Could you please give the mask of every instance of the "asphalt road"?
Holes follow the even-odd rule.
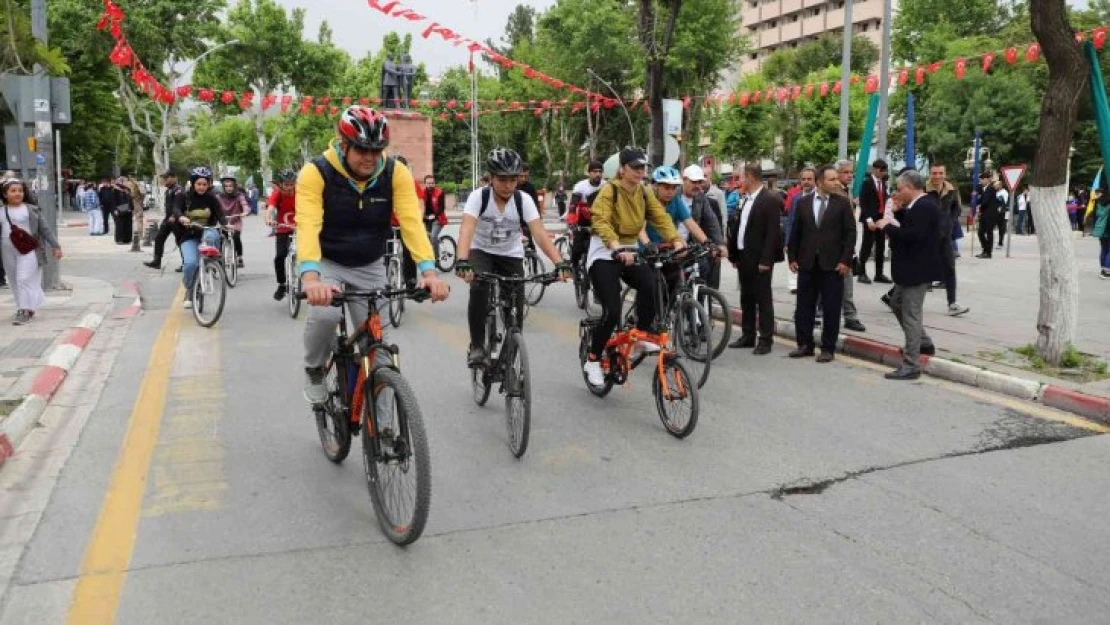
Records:
[[[216,329],[200,329],[179,306],[178,274],[141,271],[147,312],[132,325],[103,387],[89,391],[89,417],[0,607],[0,623],[349,623],[390,620],[411,623],[1110,623],[1110,543],[1103,538],[1110,511],[1110,440],[1097,427],[1052,410],[937,381],[894,383],[881,378],[887,369],[841,357],[831,365],[790,361],[783,343],[768,357],[730,349],[713,366],[696,431],[683,442],[669,436],[658,421],[644,370],[603,400],[586,393],[577,364],[577,313],[569,285],[554,285],[526,322],[534,401],[532,444],[523,460],[512,459],[505,442],[503,405],[496,395],[484,409],[473,405],[465,362],[467,293],[458,281],[448,303],[412,306],[392,339],[401,346],[403,370],[420,399],[432,450],[433,494],[429,526],[420,541],[405,550],[388,543],[377,529],[357,452],[339,467],[324,459],[301,390],[301,321],[292,321],[284,305],[272,301],[272,245],[255,221],[247,237],[247,268]]]

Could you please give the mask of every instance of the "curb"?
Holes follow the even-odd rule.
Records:
[[[0,468],[15,451],[37,423],[39,418],[92,338],[104,319],[104,315],[89,313],[78,324],[67,331],[60,343],[53,348],[47,357],[45,366],[36,375],[32,383],[30,392],[21,403],[0,425]]]
[[[928,375],[1027,401],[1036,401],[1046,406],[1073,413],[1110,427],[1110,399],[972,366],[939,357],[923,355],[921,359],[922,370]],[[837,351],[862,359],[894,367],[900,366],[902,359],[901,347],[861,337],[841,334],[838,338]],[[796,339],[795,325],[791,321],[776,319],[775,335],[792,340]],[[742,317],[740,309],[730,308],[732,323],[739,326]]]

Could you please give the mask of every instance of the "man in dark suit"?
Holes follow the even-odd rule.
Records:
[[[840,325],[844,278],[848,275],[855,246],[856,228],[852,207],[847,198],[836,193],[839,183],[836,168],[826,164],[817,170],[818,192],[806,195],[796,203],[794,223],[788,248],[791,271],[799,274],[795,324],[798,347],[788,355],[794,359],[814,355],[814,328],[818,295],[823,302],[823,324],[820,355],[816,361],[824,363],[833,361]]]
[[[993,185],[991,172],[983,171],[980,175],[980,184],[977,201],[975,206],[979,215],[978,236],[983,251],[975,257],[979,258],[988,259],[992,257],[994,233],[999,216],[997,191]]]
[[[775,324],[771,284],[774,264],[784,260],[783,243],[780,220],[783,213],[783,197],[777,192],[764,188],[762,184],[762,172],[758,163],[749,163],[744,168],[746,195],[730,221],[727,238],[729,260],[738,270],[741,295],[742,335],[729,346],[735,348],[755,347],[754,354],[770,354]],[[756,327],[757,315],[759,327],[758,344],[756,340]]]
[[[883,274],[886,245],[886,237],[881,230],[872,230],[866,227],[867,220],[879,221],[884,214],[887,197],[887,179],[888,165],[883,159],[877,159],[872,165],[872,174],[865,179],[859,190],[860,223],[864,224],[862,243],[859,255],[859,282],[865,284],[873,282],[867,275],[866,265],[873,248],[875,255],[875,275],[874,282],[890,284],[891,280]]]
[[[940,208],[936,198],[925,193],[925,178],[914,169],[900,173],[895,198],[897,204],[905,208],[896,216],[887,214],[881,221],[871,224],[871,228],[884,230],[890,240],[893,253],[893,277],[895,285],[890,301],[890,305],[902,327],[905,337],[902,366],[884,377],[896,380],[908,380],[920,377],[921,369],[919,361],[920,354],[927,345],[931,353],[936,351],[924,330],[922,313],[925,296],[931,283],[943,279],[944,274],[940,248]]]

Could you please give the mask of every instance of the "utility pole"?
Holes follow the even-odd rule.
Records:
[[[888,118],[889,114],[888,105],[891,52],[891,38],[892,0],[884,0],[884,7],[880,70],[880,102],[877,127],[877,158],[886,158],[887,150]],[[912,155],[906,155],[907,165],[915,166]]]
[[[58,233],[59,214],[58,191],[55,187],[53,171],[54,157],[54,139],[51,104],[51,81],[40,64],[35,64],[33,71],[33,114],[34,128],[33,132],[35,161],[30,180],[24,181],[34,190],[37,203],[47,223],[54,232]],[[31,16],[32,36],[45,46],[48,42],[46,0],[31,0]],[[49,253],[43,273],[43,290],[53,290],[65,288],[61,282],[59,263]]]
[[[853,0],[845,0],[842,54],[840,119],[838,147],[838,159],[848,159],[849,112],[850,106],[851,50],[853,30],[852,17],[852,10]]]

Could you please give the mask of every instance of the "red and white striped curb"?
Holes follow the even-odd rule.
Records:
[[[920,361],[924,372],[932,376],[1028,401],[1035,401],[1047,406],[1082,416],[1105,425],[1110,425],[1110,398],[1091,395],[1070,389],[993,371],[934,356],[922,355]],[[855,357],[895,367],[899,366],[903,360],[901,347],[861,337],[841,334],[838,338],[837,350]],[[796,340],[795,325],[789,321],[776,319],[775,335],[791,340]],[[733,325],[740,326],[742,316],[740,309],[732,308],[731,313]]]
[[[126,308],[116,314],[114,318],[121,319],[134,317],[141,313],[142,309],[142,302],[140,293],[136,282],[128,279],[121,280],[121,291],[124,293],[118,297],[128,298],[132,298],[132,303]]]
[[[54,347],[47,357],[46,365],[37,373],[32,383],[30,392],[10,415],[0,423],[0,467],[11,456],[34,427],[50,400],[55,394],[105,318],[102,314],[89,313],[76,325],[68,330],[60,343]]]

